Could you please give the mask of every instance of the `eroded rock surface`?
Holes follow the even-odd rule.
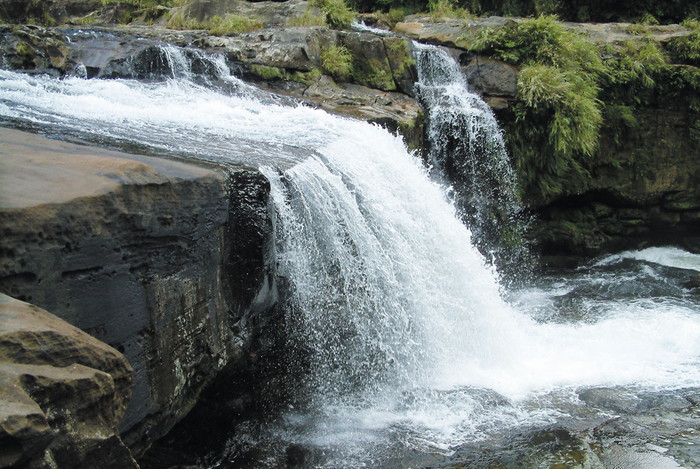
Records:
[[[120,438],[118,426],[125,413],[131,395],[132,369],[122,354],[62,320],[35,306],[0,294],[0,416],[0,466],[77,468],[92,467],[123,468],[138,467]]]
[[[188,412],[202,389],[219,371],[240,355],[245,341],[234,333],[238,321],[252,309],[265,307],[272,290],[268,281],[265,292],[259,295],[265,268],[264,245],[268,226],[266,181],[256,171],[229,168],[226,173],[178,162],[126,154],[58,141],[19,131],[0,128],[0,254],[0,290],[53,311],[58,316],[123,352],[134,369],[133,397],[121,425],[126,443],[138,453]],[[234,292],[223,283],[242,275]]]

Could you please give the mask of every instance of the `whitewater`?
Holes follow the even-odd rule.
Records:
[[[287,315],[288,366],[305,366],[299,391],[305,398],[283,415],[270,437],[307,442],[339,453],[324,464],[328,467],[372,466],[377,446],[399,444],[420,451],[450,451],[453,447],[520,424],[548,422],[580,411],[576,390],[600,386],[660,391],[700,385],[700,315],[694,298],[674,290],[667,295],[596,296],[588,301],[582,292],[583,314],[567,316],[558,301],[582,284],[665,281],[654,266],[697,269],[697,258],[687,252],[666,248],[608,258],[569,278],[540,282],[516,291],[504,291],[497,270],[472,244],[472,234],[459,217],[445,182],[433,179],[419,158],[408,151],[402,139],[375,125],[341,117],[259,92],[230,75],[219,57],[221,66],[214,82],[194,80],[187,68],[158,80],[54,78],[0,70],[0,123],[151,154],[257,165],[270,182],[275,218],[277,274],[288,288],[279,293]],[[610,275],[609,265],[622,266]]]

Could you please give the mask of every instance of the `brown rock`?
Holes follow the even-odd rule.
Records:
[[[0,129],[0,252],[0,290],[44,308],[104,342],[119,347],[135,370],[133,396],[120,427],[124,440],[135,453],[166,432],[189,411],[204,386],[226,365],[240,345],[231,335],[230,324],[241,311],[228,305],[222,285],[225,257],[224,228],[233,195],[228,195],[224,177],[219,172],[190,164],[129,154],[53,140],[20,131]],[[30,352],[44,358],[40,344]],[[71,347],[65,346],[65,354],[76,354]],[[237,296],[241,309],[248,303]],[[83,365],[101,369],[90,362]],[[237,227],[232,233],[245,230]]]
[[[124,356],[112,348],[36,306],[0,294],[0,418],[0,453],[0,465],[23,465],[27,467],[54,467],[67,468],[100,467],[121,468],[138,467],[119,437],[118,426],[125,413],[131,393],[132,370]],[[50,460],[55,466],[46,465]]]

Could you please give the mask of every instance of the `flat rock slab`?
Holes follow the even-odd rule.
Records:
[[[196,166],[158,158],[128,154],[95,147],[54,140],[39,135],[0,127],[0,208],[15,209],[50,203],[63,203],[79,197],[96,196],[113,191],[126,184],[162,184],[172,181],[190,180],[215,175],[212,171]]]

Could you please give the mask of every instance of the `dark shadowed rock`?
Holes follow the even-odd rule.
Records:
[[[0,54],[3,65],[14,69],[38,73],[46,73],[54,75],[62,75],[73,68],[75,63],[68,58],[69,50],[65,36],[57,31],[37,26],[23,25],[11,28],[7,27],[0,27]]]
[[[463,67],[463,71],[467,79],[470,88],[482,94],[512,98],[516,96],[518,72],[515,67],[504,62],[479,56],[475,56]]]
[[[122,354],[62,320],[37,307],[0,294],[0,410],[0,466],[80,468],[89,467],[123,468],[138,467],[119,437],[118,426],[126,410],[131,393],[132,369]]]

